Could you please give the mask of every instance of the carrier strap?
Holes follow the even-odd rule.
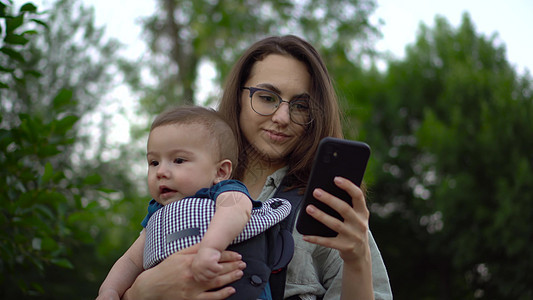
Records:
[[[288,217],[283,220],[279,223],[282,230],[286,230],[288,234],[292,234],[294,226],[301,204],[303,195],[299,193],[300,188],[294,188],[290,190],[287,190],[287,178],[284,179],[273,197],[287,199],[291,204],[291,211]],[[283,300],[285,288],[287,265],[282,268],[273,272],[270,276],[269,281],[272,293],[272,300]]]

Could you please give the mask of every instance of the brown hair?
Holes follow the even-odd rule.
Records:
[[[219,160],[228,159],[232,162],[233,171],[238,164],[238,148],[236,139],[232,129],[226,121],[221,116],[218,112],[212,109],[198,106],[181,106],[169,109],[157,116],[151,126],[150,131],[160,126],[176,124],[197,124],[205,126],[210,136],[210,141],[206,141],[206,147],[209,147],[209,143],[215,145],[218,151]]]
[[[331,78],[323,61],[316,49],[306,41],[296,36],[288,35],[268,37],[253,44],[240,58],[233,67],[226,80],[223,97],[219,105],[219,111],[231,126],[236,135],[240,152],[239,157],[240,163],[235,172],[236,179],[242,179],[247,163],[245,148],[249,146],[240,129],[239,118],[241,110],[241,101],[242,87],[249,77],[252,68],[256,61],[260,61],[270,54],[278,54],[292,57],[304,63],[311,77],[310,106],[312,113],[313,122],[306,126],[306,130],[299,143],[286,158],[286,162],[289,167],[288,175],[293,180],[291,184],[293,187],[305,185],[311,170],[314,155],[317,149],[319,141],[325,137],[330,136],[342,138],[342,130],[338,102]]]

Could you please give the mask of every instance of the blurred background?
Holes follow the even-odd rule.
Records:
[[[168,106],[183,104],[216,105],[225,76],[238,56],[253,42],[268,35],[291,34],[302,36],[318,48],[326,61],[342,103],[345,138],[364,141],[373,148],[365,180],[369,189],[367,200],[371,213],[370,226],[387,266],[395,299],[533,299],[533,226],[533,101],[531,39],[533,4],[528,1],[456,1],[326,0],[247,0],[233,1],[213,0],[91,1],[87,0],[23,1],[0,0],[0,299],[95,299],[100,284],[114,262],[136,238],[150,198],[146,187],[145,144],[150,121]]]

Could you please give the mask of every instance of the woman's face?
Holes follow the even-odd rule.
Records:
[[[299,141],[305,130],[305,126],[299,125],[291,121],[288,103],[282,103],[273,115],[266,116],[260,115],[251,108],[250,94],[248,90],[242,90],[241,105],[242,109],[239,118],[241,130],[245,138],[259,154],[271,161],[283,163],[284,159],[292,150]],[[245,83],[244,87],[255,87],[269,90],[277,93],[285,100],[289,101],[302,98],[310,95],[311,77],[303,63],[290,56],[270,54],[262,60],[255,63],[251,70],[250,76]]]

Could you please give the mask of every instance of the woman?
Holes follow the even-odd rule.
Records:
[[[284,177],[292,189],[304,187],[310,172],[312,161],[320,139],[327,136],[342,137],[338,104],[332,83],[324,63],[315,49],[305,41],[295,36],[265,38],[252,45],[239,60],[228,77],[219,109],[232,126],[238,138],[240,151],[239,164],[234,177],[244,182],[253,198],[262,201],[272,196],[280,186]],[[376,245],[368,229],[369,214],[362,191],[354,184],[342,178],[338,178],[335,183],[353,197],[351,206],[317,188],[313,195],[339,212],[344,219],[344,223],[310,206],[305,208],[308,213],[339,233],[334,239],[312,236],[303,237],[294,230],[295,253],[288,267],[285,294],[285,299],[296,295],[301,299],[391,299],[392,295],[384,265]],[[126,296],[150,296],[156,298],[171,296],[178,299],[224,299],[235,291],[228,287],[214,291],[208,290],[218,288],[242,276],[242,264],[235,253],[226,252],[224,269],[213,283],[208,286],[194,282],[190,273],[190,265],[195,249],[189,249],[188,254],[172,256],[157,267],[140,275]]]

